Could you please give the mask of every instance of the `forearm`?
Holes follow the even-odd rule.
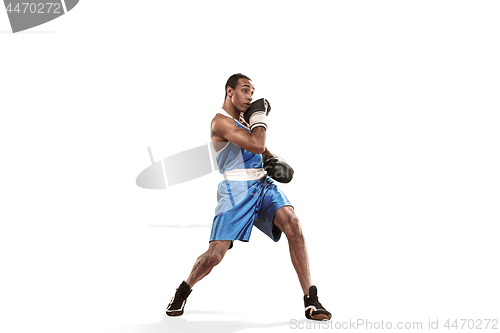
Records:
[[[256,153],[261,153],[265,152],[266,132],[266,131],[264,127],[256,127],[250,134],[250,138],[251,138],[250,142],[252,143],[253,149]]]
[[[258,154],[262,154],[265,150],[266,135],[267,125],[267,115],[271,108],[267,100],[262,98],[252,103],[247,110],[243,113],[243,117],[245,121],[249,126],[251,132],[250,135],[253,142],[252,143],[256,148]]]

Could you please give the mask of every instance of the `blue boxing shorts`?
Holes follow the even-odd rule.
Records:
[[[276,242],[281,238],[282,231],[273,224],[274,217],[277,210],[284,206],[292,206],[285,195],[278,187],[270,177],[266,175],[260,179],[254,180],[225,180],[219,183],[217,195],[218,201],[211,231],[210,241],[219,240],[238,240],[248,242],[254,225],[260,230]],[[232,241],[229,249],[234,245]]]

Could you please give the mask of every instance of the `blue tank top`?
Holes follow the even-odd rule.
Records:
[[[244,149],[230,142],[228,142],[226,146],[221,150],[217,153],[216,160],[219,168],[219,172],[222,173],[226,171],[237,169],[242,169],[263,168],[263,162],[261,154],[255,154]],[[251,133],[250,129],[249,129],[238,122],[235,118],[231,118],[236,122],[237,126],[246,129],[250,133]]]

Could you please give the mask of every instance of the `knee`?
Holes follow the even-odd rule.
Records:
[[[302,239],[303,237],[302,231],[300,226],[300,222],[296,215],[291,215],[287,220],[285,224],[283,232],[284,232],[288,239]]]

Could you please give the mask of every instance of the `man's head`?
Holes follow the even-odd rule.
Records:
[[[255,90],[254,86],[250,78],[245,75],[239,73],[233,75],[228,79],[225,87],[226,93],[225,99],[227,100],[229,98],[237,111],[242,112],[246,111],[250,104],[252,100],[252,96]]]

